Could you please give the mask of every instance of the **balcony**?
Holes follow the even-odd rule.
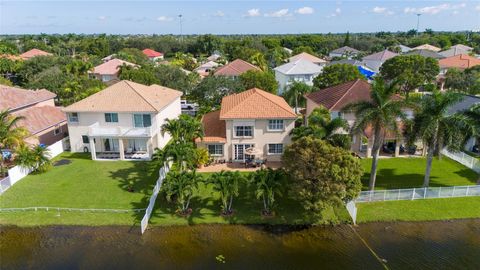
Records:
[[[100,126],[98,122],[89,126],[88,133],[88,137],[148,137],[146,138],[152,137],[153,133],[151,127],[140,128],[132,127],[116,127]]]

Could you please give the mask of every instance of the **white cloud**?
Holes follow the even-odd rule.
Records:
[[[310,7],[303,7],[298,9],[294,12],[302,15],[304,15],[313,14],[314,13],[314,9]]]
[[[98,19],[99,20],[103,21],[107,19],[107,17],[102,15],[103,16],[99,16]]]
[[[388,15],[393,15],[394,13],[394,12],[385,7],[381,7],[377,6],[373,8],[372,11],[374,13]]]
[[[326,17],[328,18],[335,17],[341,14],[341,10],[340,8],[336,8],[334,13],[331,14]]]
[[[428,6],[420,8],[407,7],[404,9],[404,13],[414,13],[425,14],[434,15],[439,13],[443,11],[453,11],[467,7],[465,3],[456,4],[452,4],[446,3],[447,4],[443,4],[434,6]]]
[[[477,5],[475,8],[476,11],[480,11],[480,5]]]
[[[261,10],[257,9],[253,8],[255,9],[251,9],[246,12],[248,13],[243,16],[245,17],[257,17],[261,15],[260,12],[260,11]]]
[[[213,16],[218,17],[224,17],[225,15],[226,14],[222,11],[219,10],[213,14]]]
[[[164,16],[160,16],[156,19],[158,20],[156,21],[165,22],[173,21],[173,18],[172,17]]]
[[[263,15],[266,17],[272,17],[279,18],[284,17],[291,16],[288,9],[280,9],[282,10],[275,11],[271,13],[267,13]]]

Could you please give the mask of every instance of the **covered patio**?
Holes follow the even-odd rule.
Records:
[[[104,137],[89,137],[92,160],[150,160],[152,147],[150,144],[150,139],[144,138],[126,138]]]

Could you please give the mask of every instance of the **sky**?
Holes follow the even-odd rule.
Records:
[[[303,1],[297,0],[284,1],[264,0],[216,0],[164,1],[160,0],[142,1],[74,1],[70,0],[54,1],[16,1],[0,0],[0,34],[76,33],[139,34],[235,34],[330,33],[394,31],[407,31],[417,27],[417,14],[421,13],[419,30],[430,28],[437,31],[454,31],[467,30],[480,31],[480,0],[448,1],[402,1],[352,0],[348,1],[332,0]]]

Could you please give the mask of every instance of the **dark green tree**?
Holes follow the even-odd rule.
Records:
[[[348,64],[334,64],[324,68],[322,73],[315,78],[313,82],[315,87],[321,89],[351,81],[357,79],[365,79],[365,77],[361,74],[356,66]]]

